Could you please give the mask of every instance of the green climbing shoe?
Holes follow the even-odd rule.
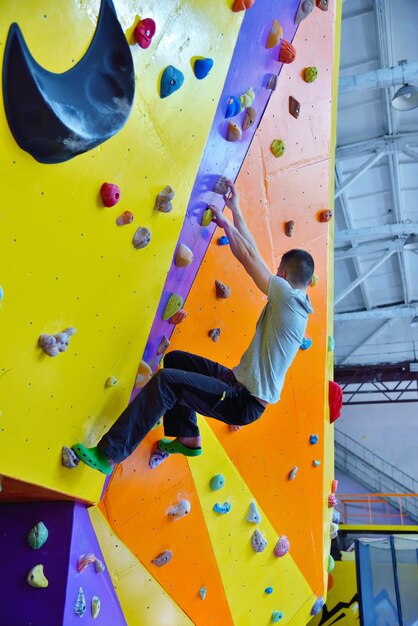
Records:
[[[96,447],[92,448],[86,448],[82,443],[78,443],[72,447],[72,449],[80,460],[92,468],[97,470],[109,476],[112,473],[113,469],[104,453]]]
[[[158,441],[158,448],[166,453],[171,454],[179,453],[190,457],[194,457],[198,456],[202,454],[202,448],[190,448],[184,445],[178,441],[178,439],[171,440],[164,438]]]

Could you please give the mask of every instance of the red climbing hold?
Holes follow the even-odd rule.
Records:
[[[149,47],[152,41],[152,39],[156,31],[156,26],[155,21],[151,18],[146,18],[138,23],[134,30],[134,36],[137,42],[141,48],[145,49]]]
[[[120,191],[119,187],[115,184],[107,183],[103,183],[101,190],[101,194],[104,206],[109,207],[116,205],[120,198]]]
[[[232,10],[236,12],[244,11],[252,7],[255,1],[256,0],[235,0]]]

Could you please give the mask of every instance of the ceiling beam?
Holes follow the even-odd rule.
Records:
[[[338,187],[335,191],[334,198],[338,198],[343,192],[363,174],[369,170],[380,158],[386,154],[385,151],[381,151],[376,154],[372,155],[370,159],[363,163],[349,176]]]
[[[335,297],[334,301],[334,305],[338,304],[342,300],[357,287],[367,278],[378,268],[392,256],[395,252],[395,250],[388,250],[379,261],[375,262],[367,271],[360,275],[339,294]]]
[[[396,318],[392,318],[387,320],[374,331],[364,339],[352,350],[343,358],[339,361],[336,365],[340,366],[346,364],[359,350],[382,334],[382,332],[386,331],[394,322]]]
[[[338,146],[336,150],[336,159],[340,161],[373,154],[382,151],[387,153],[404,151],[405,148],[408,149],[412,146],[418,146],[418,132],[406,132],[392,135],[384,135],[374,138],[342,145]]]
[[[418,62],[413,63],[408,63],[389,68],[384,68],[360,74],[340,77],[338,87],[339,94],[363,91],[373,89],[380,89],[398,85],[401,86],[408,83],[418,82]]]
[[[334,241],[336,245],[341,244],[339,245],[358,239],[366,239],[375,240],[379,238],[383,238],[396,237],[400,235],[418,235],[418,222],[411,222],[409,223],[398,223],[386,224],[381,226],[367,227],[352,229],[341,230],[336,232]]]
[[[348,258],[355,258],[359,256],[365,256],[379,253],[391,249],[398,250],[404,246],[404,242],[398,239],[394,240],[391,240],[372,242],[361,244],[357,246],[343,249],[339,249],[334,252],[334,260],[337,261],[344,260]],[[418,239],[417,241],[417,249],[418,247]]]
[[[363,311],[354,311],[334,314],[334,322],[351,321],[360,321],[370,319],[412,318],[418,315],[418,303],[406,306],[400,306],[384,307]]]

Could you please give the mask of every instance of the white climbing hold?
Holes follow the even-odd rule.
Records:
[[[248,513],[246,517],[246,520],[251,523],[257,524],[261,522],[261,517],[256,505],[253,501],[250,505]]]
[[[169,515],[176,518],[180,518],[184,517],[189,513],[191,509],[191,505],[189,501],[186,499],[181,499],[177,505],[170,508],[168,512],[168,516]]]
[[[267,545],[267,541],[258,529],[256,529],[253,534],[251,540],[251,544],[253,549],[256,553],[260,553],[263,552]]]

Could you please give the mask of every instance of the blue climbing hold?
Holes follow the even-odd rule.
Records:
[[[229,244],[229,240],[227,236],[223,236],[217,239],[217,241],[218,245],[227,245]]]
[[[197,59],[194,64],[194,73],[197,79],[202,80],[208,75],[214,64],[213,58],[204,58],[202,59]]]
[[[310,444],[314,445],[318,443],[318,435],[314,434],[311,434],[310,437]]]
[[[224,486],[225,482],[224,476],[221,474],[215,474],[211,479],[210,484],[210,488],[212,491],[216,491],[220,489]]]
[[[330,352],[334,352],[335,346],[335,340],[333,336],[328,336],[328,351]]]
[[[314,459],[313,462],[313,466],[315,467],[319,467],[321,465],[321,461],[316,459]]]
[[[280,611],[273,611],[271,619],[271,623],[276,623],[280,622],[283,618],[284,617],[284,613]]]
[[[205,586],[204,586],[200,588],[199,591],[200,598],[203,600],[205,600],[207,592],[207,590]]]
[[[219,503],[216,503],[213,507],[214,512],[221,514],[226,514],[230,511],[231,507],[231,505],[227,500],[223,505]]]
[[[265,589],[265,593],[268,595],[272,594],[273,592],[273,587],[268,587]]]
[[[4,291],[2,287],[0,285],[0,302],[3,299],[4,295]]]
[[[184,76],[182,72],[173,66],[169,65],[164,71],[161,78],[160,93],[160,97],[163,98],[167,97],[179,89],[180,89],[183,84],[184,80]]]
[[[317,615],[322,609],[325,603],[323,597],[319,597],[321,598],[318,598],[312,607],[311,611],[311,615]]]
[[[300,346],[301,351],[302,350],[306,350],[308,349],[312,346],[313,342],[312,339],[304,337]]]
[[[228,118],[233,117],[239,113],[240,113],[241,109],[241,103],[238,97],[234,96],[230,96],[228,99],[227,104],[225,116],[225,118]]]

